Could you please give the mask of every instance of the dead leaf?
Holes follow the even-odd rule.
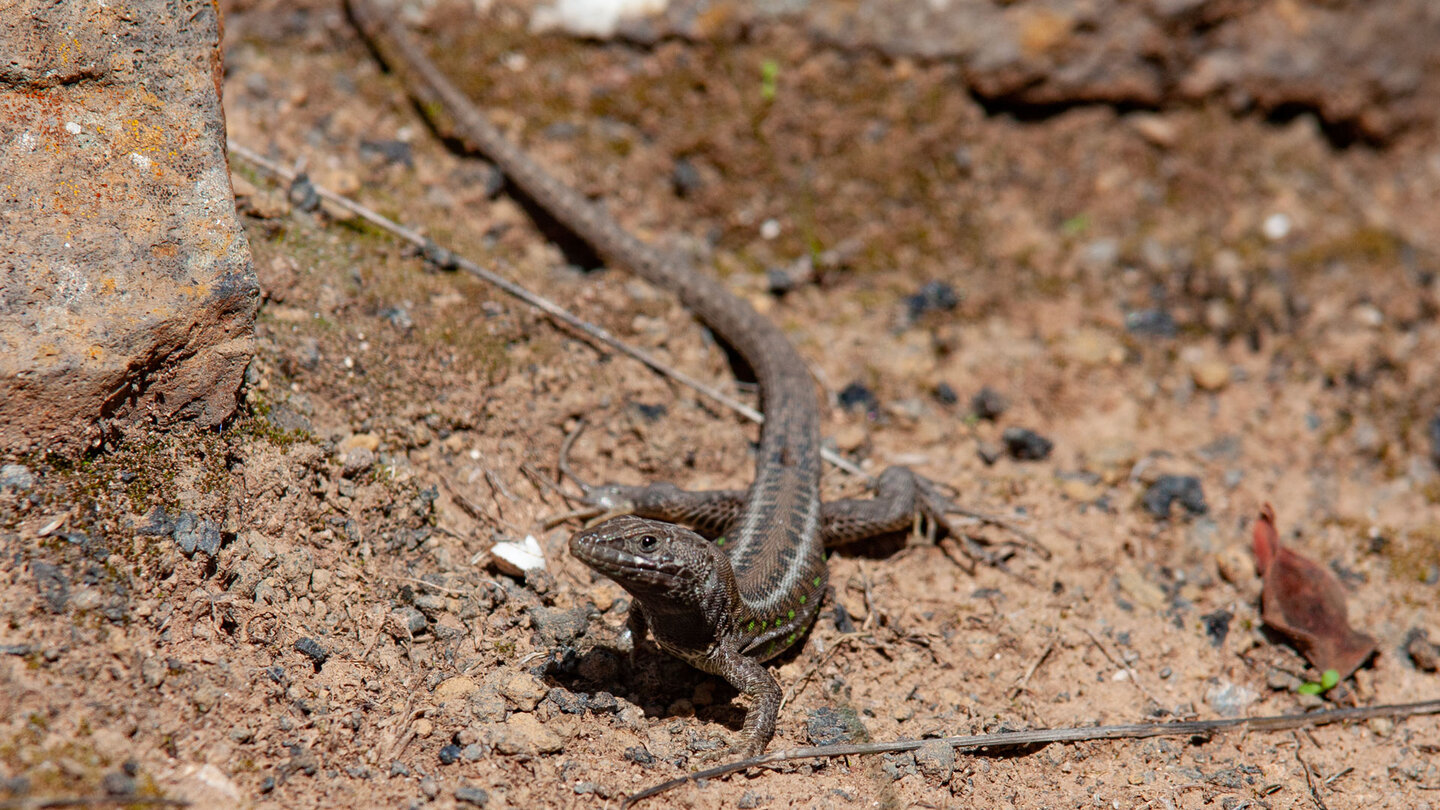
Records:
[[[1258,567],[1263,578],[1262,617],[1265,624],[1290,638],[1301,653],[1319,670],[1336,669],[1342,680],[1348,677],[1374,653],[1377,644],[1371,636],[1354,630],[1349,624],[1344,594],[1335,576],[1322,566],[1280,545],[1273,507],[1266,502],[1253,529],[1253,545]]]

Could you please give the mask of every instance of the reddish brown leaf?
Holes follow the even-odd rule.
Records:
[[[1355,630],[1349,625],[1344,594],[1337,579],[1325,568],[1279,544],[1273,508],[1267,502],[1262,509],[1253,531],[1253,543],[1258,567],[1263,577],[1262,618],[1266,624],[1290,638],[1301,653],[1320,670],[1335,669],[1342,679],[1348,677],[1374,653],[1376,646],[1374,638]]]

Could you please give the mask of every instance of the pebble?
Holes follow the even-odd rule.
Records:
[[[462,752],[461,747],[452,743],[441,748],[438,754],[441,764],[448,765],[452,764],[459,760]]]
[[[821,707],[809,712],[806,719],[806,730],[812,744],[820,746],[856,742],[867,738],[866,730],[854,710],[846,708]]]
[[[1414,665],[1423,671],[1430,672],[1435,672],[1440,669],[1440,647],[1428,641],[1428,632],[1423,628],[1415,627],[1410,630],[1406,636],[1404,650]]]
[[[293,648],[311,659],[317,670],[328,660],[328,653],[318,642],[308,637],[303,637],[294,641]]]
[[[944,405],[955,405],[958,401],[958,395],[952,386],[947,383],[942,381],[935,385],[932,393],[936,401]]]
[[[1228,364],[1218,360],[1203,360],[1192,366],[1190,370],[1192,379],[1196,386],[1202,390],[1214,392],[1224,389],[1231,380],[1231,370]]]
[[[512,670],[509,676],[502,674],[498,683],[500,693],[512,702],[520,711],[527,712],[531,711],[547,696],[549,689],[541,680],[529,672]]]
[[[472,743],[463,748],[461,754],[462,758],[470,762],[478,761],[484,757],[484,749],[480,744]]]
[[[489,742],[496,751],[509,755],[535,755],[560,751],[565,744],[560,736],[546,726],[532,714],[518,711],[502,724],[491,727],[489,735]]]
[[[1167,311],[1160,309],[1146,309],[1128,313],[1125,317],[1125,327],[1128,332],[1135,335],[1154,337],[1173,338],[1177,333],[1177,325],[1172,315]]]
[[[433,693],[435,700],[441,703],[466,699],[479,689],[479,684],[471,678],[462,675],[449,678],[437,685]]]
[[[677,196],[684,198],[703,187],[703,178],[693,162],[686,158],[682,157],[675,161],[671,176],[671,184]]]
[[[363,447],[356,447],[344,451],[341,455],[341,473],[344,478],[353,479],[367,471],[375,464],[375,453]]]
[[[186,556],[190,557],[198,550],[214,557],[222,544],[219,526],[214,522],[206,518],[202,518],[192,511],[186,510],[176,517],[173,524],[172,537]]]
[[[1258,699],[1257,693],[1246,687],[1226,681],[1222,681],[1209,689],[1206,694],[1206,702],[1219,714],[1224,717],[1232,717],[1239,716],[1244,710]]]
[[[912,321],[930,312],[951,312],[958,306],[960,299],[952,286],[945,282],[932,280],[924,284],[919,291],[906,298],[906,305],[909,316]]]
[[[529,609],[532,627],[549,648],[572,645],[579,637],[584,635],[588,627],[589,611],[579,607],[566,610],[537,606]]]
[[[1053,442],[1028,428],[1011,427],[1005,429],[1002,434],[1002,440],[1005,444],[1008,454],[1014,459],[1023,461],[1030,460],[1043,460],[1049,456],[1053,448]]]
[[[1234,617],[1233,613],[1224,609],[1200,616],[1201,622],[1212,647],[1218,648],[1222,646],[1229,632],[1230,624]]]
[[[854,411],[859,410],[872,417],[878,414],[879,406],[878,400],[873,392],[861,382],[856,381],[848,384],[839,393],[837,398],[840,405],[847,411]]]
[[[1009,404],[1005,396],[989,386],[984,386],[971,397],[970,404],[970,409],[976,418],[988,421],[994,421],[1008,410]]]
[[[1175,144],[1178,138],[1178,133],[1174,124],[1166,118],[1160,115],[1152,113],[1134,113],[1127,116],[1125,120],[1135,132],[1148,142],[1157,147],[1169,147]]]
[[[484,790],[480,788],[471,786],[463,786],[456,789],[454,793],[454,798],[459,802],[473,805],[479,807],[485,807],[489,800],[489,794]]]
[[[1122,344],[1113,336],[1107,332],[1093,327],[1084,327],[1071,332],[1063,341],[1059,350],[1065,357],[1074,362],[1084,365],[1120,365],[1125,359],[1125,350]]]
[[[1262,232],[1266,239],[1275,242],[1285,239],[1292,232],[1292,222],[1288,215],[1281,213],[1274,213],[1265,218],[1262,224]]]
[[[327,569],[316,568],[311,575],[311,589],[313,593],[323,593],[328,590],[332,583],[333,577],[332,572]]]
[[[1095,482],[1076,477],[1069,477],[1062,480],[1060,488],[1063,495],[1070,500],[1082,503],[1090,503],[1099,498],[1103,491],[1101,487]]]
[[[0,467],[0,489],[12,488],[22,492],[30,490],[35,486],[36,480],[32,471],[24,465],[16,464],[8,464]]]
[[[432,721],[426,718],[419,718],[412,723],[411,729],[417,737],[424,738],[428,737],[434,732],[434,725]]]
[[[955,762],[955,753],[953,747],[940,740],[926,740],[914,753],[916,763],[920,769],[926,776],[937,779],[943,783],[949,779],[953,770]]]
[[[1163,475],[1150,485],[1142,497],[1143,506],[1155,519],[1168,519],[1172,505],[1178,501],[1191,515],[1205,514],[1208,510],[1200,480],[1193,476]]]
[[[1222,578],[1244,591],[1255,585],[1258,574],[1255,562],[1250,552],[1241,544],[1231,544],[1222,549],[1216,556],[1217,567]]]

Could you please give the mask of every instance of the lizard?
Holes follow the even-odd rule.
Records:
[[[387,66],[399,72],[419,108],[444,110],[465,144],[488,158],[514,188],[607,259],[672,294],[749,364],[757,379],[764,418],[757,449],[755,478],[746,490],[686,491],[672,484],[582,486],[590,503],[625,513],[573,534],[568,545],[572,555],[628,592],[633,599],[626,626],[635,644],[648,632],[661,649],[703,671],[723,678],[752,700],[733,752],[746,758],[761,753],[775,733],[782,693],[765,662],[793,646],[811,628],[828,584],[825,548],[904,530],[920,518],[954,533],[945,515],[958,510],[933,483],[901,465],[888,468],[876,479],[873,498],[821,502],[821,409],[807,365],[782,330],[713,277],[634,236],[601,207],[553,175],[507,138],[441,74],[392,14],[383,16],[369,0],[346,0],[351,19]]]

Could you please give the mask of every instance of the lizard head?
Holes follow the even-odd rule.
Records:
[[[613,580],[652,609],[667,612],[699,607],[714,599],[716,592],[735,593],[734,577],[728,557],[711,542],[694,532],[674,524],[627,515],[613,518],[573,535],[570,541],[571,553],[594,570]]]

